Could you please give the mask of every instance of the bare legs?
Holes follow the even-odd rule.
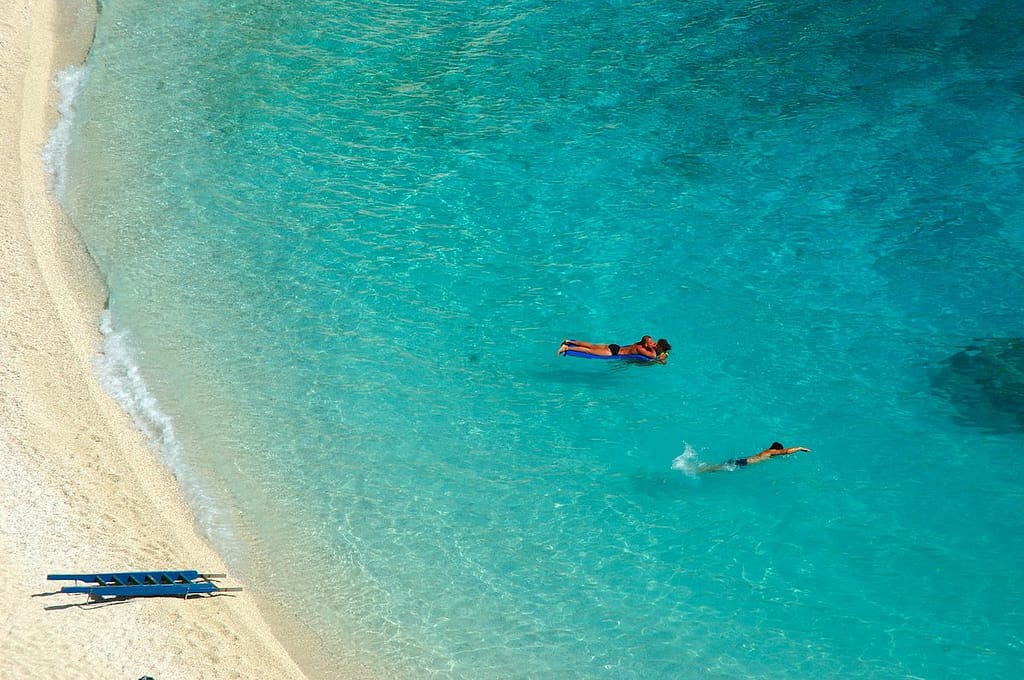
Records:
[[[607,344],[599,344],[567,339],[563,341],[558,350],[557,355],[564,355],[566,351],[572,350],[587,354],[603,356],[611,356],[612,352]]]

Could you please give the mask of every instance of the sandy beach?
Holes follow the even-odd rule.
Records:
[[[62,583],[46,581],[47,573],[195,568],[205,573],[231,573],[200,535],[178,486],[128,418],[100,388],[91,365],[100,345],[98,322],[105,300],[104,288],[76,234],[53,199],[40,154],[56,118],[53,74],[64,66],[81,62],[91,42],[94,5],[81,8],[55,0],[3,0],[0,7],[0,134],[0,372],[0,678],[195,678],[305,678],[260,614],[250,588],[238,594],[187,599],[154,598],[87,604],[83,595],[54,594]],[[248,585],[229,578],[223,585]]]

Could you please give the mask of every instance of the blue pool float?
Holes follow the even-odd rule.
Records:
[[[595,355],[570,349],[564,352],[562,356],[570,356],[588,359],[603,360],[622,360],[642,362],[651,362],[655,359],[639,354],[598,355]]]

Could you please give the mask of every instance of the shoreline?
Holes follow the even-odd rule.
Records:
[[[101,388],[91,362],[101,348],[100,319],[106,300],[106,290],[79,236],[55,200],[41,154],[57,118],[54,75],[64,67],[82,63],[92,42],[96,5],[87,1],[73,7],[53,0],[9,0],[0,5],[0,40],[5,54],[0,74],[0,129],[10,141],[0,152],[0,412],[0,592],[7,612],[0,620],[0,677],[117,677],[192,678],[307,677],[268,624],[250,587],[236,595],[188,599],[146,598],[109,603],[84,604],[84,596],[55,594],[61,584],[46,581],[46,573],[197,568],[206,573],[231,573],[202,534],[177,482],[124,411]],[[309,644],[285,636],[301,656]],[[228,577],[225,586],[249,585]]]

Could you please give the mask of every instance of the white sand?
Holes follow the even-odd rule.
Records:
[[[0,0],[0,393],[0,678],[137,678],[147,674],[159,680],[214,678],[305,678],[261,616],[250,589],[236,595],[184,599],[146,598],[88,605],[84,595],[53,594],[63,583],[44,580],[47,573],[194,568],[211,574],[228,571],[220,558],[201,538],[179,488],[123,412],[99,387],[91,362],[99,347],[98,321],[106,294],[76,234],[51,196],[40,152],[56,119],[53,74],[64,66],[81,61],[90,41],[94,16],[64,0]]]

